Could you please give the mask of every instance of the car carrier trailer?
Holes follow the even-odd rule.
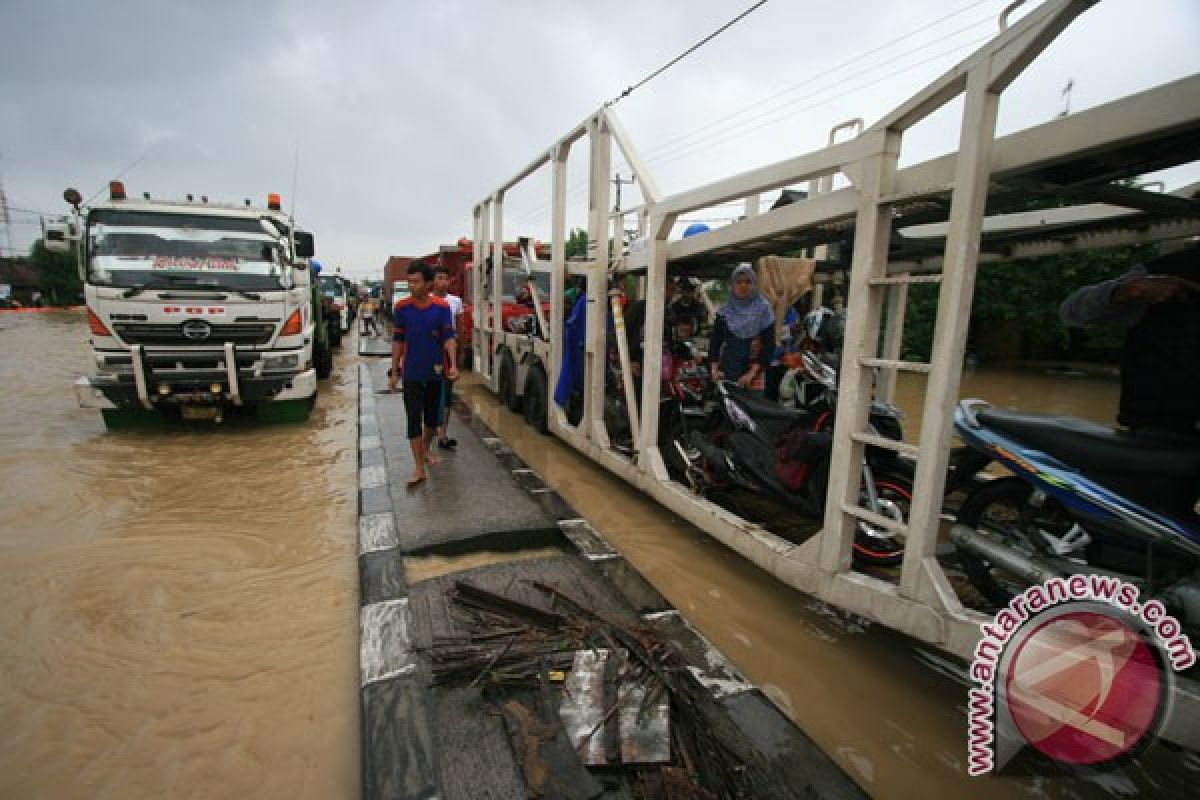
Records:
[[[1011,26],[1002,16],[998,35],[936,80],[849,140],[669,196],[662,193],[612,108],[601,107],[474,206],[475,264],[500,263],[505,194],[545,166],[551,169],[551,319],[562,320],[568,266],[586,274],[588,299],[583,418],[574,426],[560,407],[547,403],[550,432],[788,585],[969,661],[988,617],[963,605],[936,557],[945,483],[976,271],[988,262],[1186,238],[1200,234],[1200,201],[1191,190],[1169,194],[1130,187],[1119,181],[1200,160],[1200,75],[1194,75],[1002,137],[996,137],[997,106],[1006,88],[1093,0],[1048,0]],[[670,275],[690,275],[801,249],[811,250],[821,268],[837,259],[848,271],[847,316],[826,510],[820,532],[796,545],[690,491],[668,475],[658,444],[659,381],[645,381],[632,422],[638,434],[632,457],[612,446],[604,417],[607,295],[611,280],[630,274],[645,278],[646,308],[643,375],[659,375],[665,283]],[[915,462],[913,503],[903,525],[859,507],[859,467],[866,446],[888,448]],[[581,269],[565,260],[567,157],[575,146],[588,147],[589,242],[622,241],[627,223],[634,221],[641,238],[609,255],[599,246]],[[919,443],[899,442],[867,433],[869,403],[890,398],[898,371],[928,375]],[[957,152],[900,168],[906,131],[961,95],[964,99]],[[908,286],[920,283],[940,284],[932,357],[927,364],[900,359]],[[859,521],[896,530],[907,538],[904,559],[896,580],[860,572],[852,565],[851,548]],[[475,369],[494,392],[501,389],[506,347],[497,314],[475,316]],[[726,226],[677,241],[667,238],[681,215],[744,200],[746,216]],[[610,197],[613,146],[618,146],[640,187],[643,205],[614,214]],[[808,197],[760,214],[762,193],[807,182]],[[550,326],[547,385],[554,387],[562,365],[564,326]],[[1190,688],[1177,696],[1174,718],[1196,720],[1200,705]],[[1029,212],[1029,198],[1056,198],[1066,207]],[[485,268],[475,274],[475,297],[484,297]],[[1195,730],[1173,737],[1197,748],[1200,738]],[[499,308],[498,281],[490,280],[494,309]]]

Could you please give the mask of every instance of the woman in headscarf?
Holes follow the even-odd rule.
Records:
[[[752,266],[746,264],[736,267],[732,275],[730,299],[717,313],[709,348],[709,359],[715,377],[733,380],[745,388],[761,391],[775,347],[775,320],[771,305],[759,294],[757,276]]]

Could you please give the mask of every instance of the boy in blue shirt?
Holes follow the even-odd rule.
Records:
[[[431,450],[432,439],[440,418],[443,377],[450,380],[457,379],[455,335],[453,318],[449,305],[443,300],[432,295],[434,276],[432,268],[422,261],[415,261],[408,267],[407,276],[410,296],[397,303],[393,312],[393,337],[392,368],[389,378],[389,392],[394,392],[398,379],[402,380],[407,420],[407,433],[415,465],[414,472],[407,482],[409,488],[417,485],[426,479],[426,464],[437,464],[441,461]]]

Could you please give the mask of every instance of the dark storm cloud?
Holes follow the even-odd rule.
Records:
[[[140,157],[126,178],[130,191],[174,198],[189,192],[234,201],[279,190],[317,237],[321,258],[362,274],[378,270],[389,254],[422,252],[470,233],[472,206],[590,112],[748,5],[724,0],[577,2],[284,2],[175,2],[6,0],[0,7],[5,69],[0,70],[0,167],[11,204],[41,210],[62,211],[61,189],[75,184],[88,196]],[[863,90],[835,75],[804,85],[829,67],[968,5],[953,24],[983,20],[974,34],[990,35],[1003,0],[940,2],[936,0],[775,0],[619,105],[619,112],[639,147],[649,151],[657,179],[669,192],[820,146],[831,124],[856,115],[874,119],[970,50],[959,50],[917,70],[889,69]],[[1002,124],[1040,122],[1055,114],[1061,83],[1074,76],[1081,106],[1110,99],[1134,73],[1175,77],[1195,71],[1198,5],[1190,0],[1109,0],[1079,21],[1081,44],[1066,36],[1032,72],[1027,91],[1002,106]],[[716,138],[707,132],[717,118],[788,89],[795,101],[782,113]],[[1155,51],[1135,62],[1096,59],[1095,52],[1122,38],[1131,13],[1155,31]],[[544,204],[541,197],[515,193],[508,208],[514,213]],[[690,148],[655,144],[698,130]],[[36,229],[18,229],[18,247],[27,248]],[[953,130],[930,137],[946,147]],[[299,161],[297,192],[291,191],[297,154]],[[926,35],[937,43],[947,26]]]

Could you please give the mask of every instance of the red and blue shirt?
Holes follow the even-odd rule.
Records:
[[[403,367],[403,377],[405,381],[429,381],[442,377],[439,368],[443,366],[445,341],[455,338],[453,315],[445,299],[430,296],[424,306],[412,298],[406,298],[397,303],[393,311],[393,341],[406,343]]]

